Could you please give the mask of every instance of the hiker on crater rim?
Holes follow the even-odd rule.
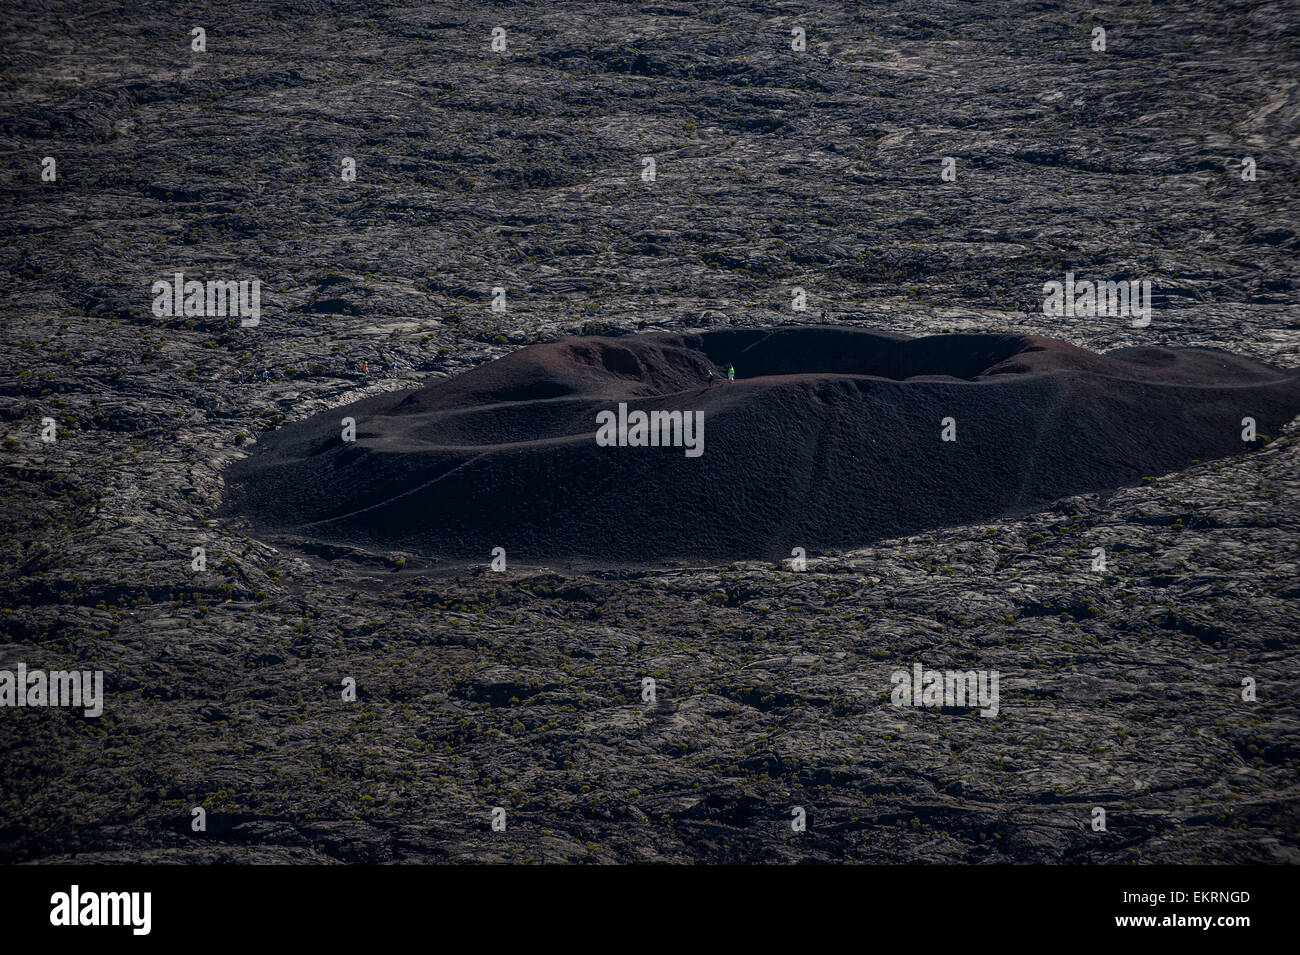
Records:
[[[735,378],[735,373],[734,364],[729,363],[728,372],[728,382],[734,382]]]

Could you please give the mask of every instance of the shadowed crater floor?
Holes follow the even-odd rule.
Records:
[[[511,560],[640,563],[676,558],[719,560],[787,557],[796,545],[812,552],[1033,510],[1063,496],[1126,485],[1203,460],[1247,452],[1242,419],[1253,418],[1260,434],[1273,435],[1300,410],[1300,374],[1218,351],[1147,347],[1097,354],[1048,337],[960,333],[916,338],[842,327],[783,327],[684,334],[570,338],[525,348],[454,378],[414,390],[379,395],[287,426],[265,438],[227,473],[231,507],[264,533],[415,552],[442,559],[487,561],[493,547],[505,547]],[[597,441],[598,413],[632,411],[681,413],[703,422],[701,453],[679,446],[601,446]],[[654,434],[685,438],[674,417],[661,415]],[[345,416],[356,421],[356,441],[341,440]],[[734,362],[738,380],[709,382]],[[940,440],[948,417],[957,440]]]

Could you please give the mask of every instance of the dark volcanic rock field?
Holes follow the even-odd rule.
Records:
[[[425,385],[564,334],[680,333],[818,323],[922,334],[1043,335],[1099,352],[1128,347],[1216,348],[1289,370],[1300,366],[1296,181],[1300,173],[1300,9],[1291,3],[1115,3],[1076,9],[997,0],[979,3],[381,4],[10,3],[0,15],[0,609],[0,667],[104,670],[104,714],[0,706],[0,861],[1293,862],[1299,858],[1300,423],[1263,431],[1250,452],[1056,502],[1041,513],[920,533],[791,561],[569,567],[522,561],[467,567],[396,549],[263,538],[231,511],[223,475],[271,430],[356,401]],[[1000,713],[890,706],[890,674],[914,664],[1001,673]],[[1044,315],[1043,283],[1085,278],[1152,281],[1152,321]],[[180,271],[194,281],[261,281],[261,319],[154,314],[152,284]],[[794,806],[807,809],[807,832],[791,831]],[[492,807],[506,809],[507,831],[491,831]]]

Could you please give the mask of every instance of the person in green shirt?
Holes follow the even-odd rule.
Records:
[[[728,373],[728,382],[734,382],[735,378],[735,372],[734,365],[729,364]]]

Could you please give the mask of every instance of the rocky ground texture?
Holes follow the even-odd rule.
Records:
[[[1011,862],[1296,862],[1299,858],[1300,423],[1268,437],[1262,450],[1012,520],[938,531],[789,565],[570,567],[449,568],[411,554],[273,545],[219,514],[225,468],[276,425],[388,390],[414,386],[563,334],[832,321],[918,334],[954,329],[1044,334],[1095,349],[1146,344],[1219,347],[1288,368],[1300,365],[1295,181],[1300,173],[1299,7],[1286,3],[1107,3],[1080,11],[997,0],[980,4],[672,3],[208,5],[17,2],[0,15],[0,522],[0,667],[103,669],[106,711],[98,720],[55,709],[0,709],[0,861]],[[890,706],[890,673],[913,664],[1001,673],[1000,715]],[[1153,280],[1153,323],[1043,316],[1042,283],[1078,276]],[[153,315],[151,285],[178,270],[198,279],[262,281],[262,321]],[[941,157],[956,158],[957,182],[940,181]],[[507,289],[507,312],[489,310],[492,288]],[[207,832],[190,830],[193,807],[207,808]],[[793,288],[807,291],[808,312],[790,312]],[[491,808],[506,808],[507,831],[492,831]],[[807,810],[807,832],[791,831],[794,806]],[[191,571],[192,547],[206,548],[206,571]],[[1093,807],[1107,809],[1107,832],[1092,830]],[[489,49],[494,27],[506,29],[506,52]]]

